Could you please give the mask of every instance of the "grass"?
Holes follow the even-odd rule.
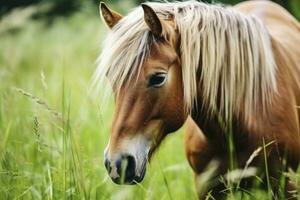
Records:
[[[182,129],[169,136],[162,145],[149,165],[145,180],[136,186],[119,186],[112,183],[107,174],[103,164],[103,151],[108,140],[108,132],[114,108],[112,103],[104,109],[100,105],[98,96],[88,94],[92,74],[96,66],[95,61],[100,51],[100,45],[106,33],[106,29],[102,24],[97,14],[98,10],[87,7],[69,18],[60,18],[49,24],[40,21],[24,20],[15,27],[9,29],[0,33],[0,135],[0,199],[173,199],[196,199],[193,173],[186,160],[184,154]],[[254,188],[249,196],[240,191],[233,192],[229,199],[267,199],[269,192]],[[290,174],[296,181],[300,181],[299,174]]]

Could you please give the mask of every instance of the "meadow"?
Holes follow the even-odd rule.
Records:
[[[110,180],[103,164],[103,151],[108,140],[109,130],[114,107],[112,98],[108,106],[102,106],[99,95],[90,90],[91,79],[96,66],[96,60],[101,51],[101,44],[107,31],[99,17],[97,8],[93,8],[88,5],[70,17],[47,22],[26,17],[32,10],[20,10],[8,17],[4,23],[0,24],[0,145],[0,199],[175,199],[197,199],[193,173],[185,158],[183,143],[183,129],[168,136],[148,166],[148,170],[144,182],[135,186],[122,186],[116,185]],[[239,191],[228,197],[230,199],[269,199],[267,192],[255,188],[244,196]]]

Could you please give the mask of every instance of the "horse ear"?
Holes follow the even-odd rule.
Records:
[[[104,2],[101,2],[99,7],[100,13],[100,15],[103,19],[108,27],[112,29],[118,22],[121,18],[122,20],[122,15],[121,15],[118,13],[112,10],[106,6]]]
[[[162,32],[162,24],[160,20],[154,10],[149,6],[145,4],[141,4],[142,7],[144,11],[144,19],[149,28],[150,28],[151,32],[158,36],[160,36]]]

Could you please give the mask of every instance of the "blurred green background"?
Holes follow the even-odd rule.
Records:
[[[8,12],[15,8],[20,7],[39,4],[47,4],[51,5],[51,9],[44,13],[48,16],[65,15],[69,15],[77,11],[81,8],[83,4],[90,3],[97,5],[99,4],[99,0],[84,0],[86,1],[80,0],[0,0],[1,9],[0,10],[0,15],[3,15]],[[272,0],[275,2],[283,6],[299,19],[300,17],[300,0]],[[106,0],[102,0],[110,4],[120,5],[118,6],[122,10],[122,4],[126,4],[131,3],[129,4],[137,5],[146,1],[140,0],[112,0],[108,1]],[[242,0],[203,0],[203,2],[211,3],[215,2],[227,4],[231,4],[232,5],[244,1]]]
[[[88,92],[92,75],[96,67],[95,61],[101,51],[101,44],[107,33],[107,29],[100,20],[98,8],[99,2],[95,0],[0,0],[0,130],[0,199],[196,199],[196,192],[194,187],[193,174],[186,160],[184,155],[182,130],[168,136],[148,167],[146,177],[142,184],[135,186],[118,186],[112,183],[107,174],[103,164],[103,151],[108,140],[108,132],[114,107],[112,103],[104,108],[101,104],[98,96]],[[124,15],[141,1],[115,0],[106,3]],[[237,193],[233,196],[238,199],[266,199],[266,192],[254,188],[246,194]],[[299,0],[278,1],[299,19],[300,11]],[[223,3],[235,3],[239,1],[227,1]]]

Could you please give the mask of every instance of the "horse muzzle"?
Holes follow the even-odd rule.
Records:
[[[148,158],[149,151],[151,147],[151,140],[143,134],[137,134],[135,137],[125,138],[121,141],[116,142],[116,141],[113,142],[110,140],[104,152],[104,164],[109,175],[113,182],[117,184],[134,184],[138,183],[142,181],[145,175]],[[114,145],[111,145],[112,142]]]
[[[114,183],[119,184],[123,184],[132,185],[138,183],[140,183],[143,179],[145,175],[146,171],[146,165],[147,159],[144,159],[140,165],[137,162],[134,156],[128,154],[124,154],[115,159],[108,159],[106,156],[104,163],[106,169],[110,177]]]

